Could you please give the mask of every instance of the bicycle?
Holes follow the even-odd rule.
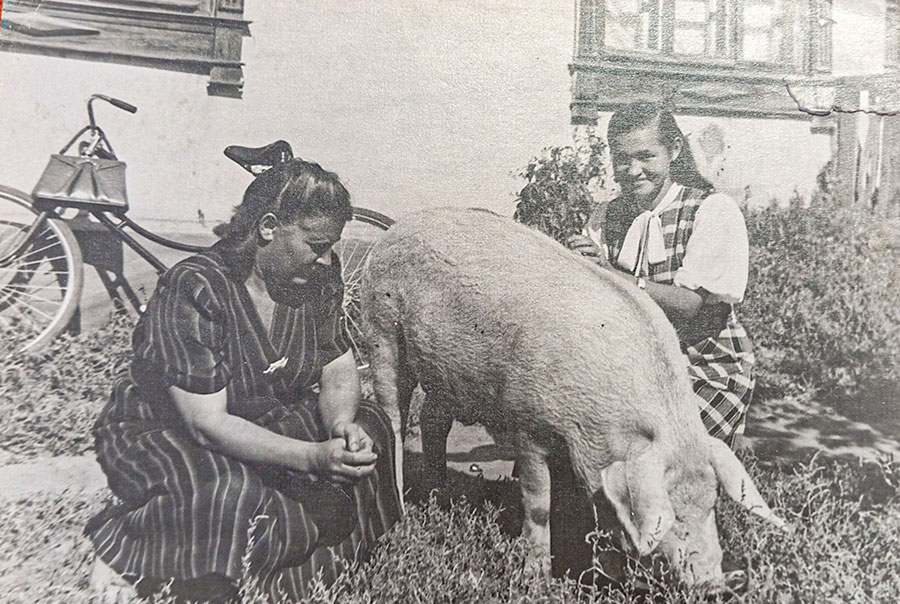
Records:
[[[69,223],[76,218],[84,221],[88,215],[152,266],[159,276],[169,268],[124,229],[130,229],[143,238],[168,248],[195,254],[206,248],[186,244],[160,236],[140,226],[126,215],[128,208],[99,202],[36,199],[21,191],[0,185],[0,331],[7,331],[7,341],[14,341],[14,352],[37,351],[68,327],[79,305],[83,286],[83,260],[79,244]],[[345,288],[343,305],[352,346],[360,367],[365,367],[365,344],[359,324],[358,288],[364,260],[375,238],[393,224],[393,219],[375,211],[354,207],[352,220],[347,223],[341,240],[334,248],[341,262]],[[100,94],[93,94],[87,102],[89,122],[63,148],[59,155],[63,155],[77,142],[79,157],[117,160],[116,155],[108,138],[95,119],[92,102],[101,100],[130,113],[138,111],[134,105]],[[294,155],[288,142],[280,140],[262,147],[228,146],[223,153],[254,176]],[[126,292],[131,306],[140,314],[143,306],[133,292]],[[63,214],[71,209],[79,212],[75,218],[64,218]]]

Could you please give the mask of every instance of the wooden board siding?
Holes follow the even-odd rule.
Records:
[[[243,82],[241,55],[242,38],[249,34],[249,24],[242,19],[243,0],[6,0],[2,7],[2,31],[0,35],[0,50],[145,66],[209,75],[208,91],[213,95],[240,97]]]
[[[665,68],[661,65],[606,62],[602,64],[578,64],[573,67],[572,122],[576,124],[595,123],[599,111],[612,111],[623,104],[641,99],[667,101],[677,108],[679,113],[691,115],[708,115],[807,120],[813,117],[801,104],[807,99],[794,99],[788,91],[789,83],[802,83],[805,90],[814,89],[818,92],[826,92],[834,85],[830,80],[801,78],[777,75],[736,73],[732,70]]]

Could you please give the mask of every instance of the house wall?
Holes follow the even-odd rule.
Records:
[[[700,170],[719,190],[752,207],[759,207],[774,201],[784,203],[795,194],[809,195],[816,183],[816,177],[831,156],[831,136],[827,134],[813,134],[807,121],[681,116],[675,117],[688,139]],[[605,131],[611,113],[602,113],[598,125],[601,131]]]
[[[253,37],[244,39],[245,83],[243,100],[207,96],[206,77],[143,68],[0,52],[1,121],[0,182],[29,191],[47,160],[84,121],[83,102],[91,92],[102,92],[136,103],[141,109],[133,116],[102,105],[97,110],[120,156],[128,162],[129,189],[135,218],[169,220],[196,229],[200,211],[208,222],[225,219],[248,181],[248,175],[220,155],[227,144],[261,145],[281,137],[293,142],[297,153],[341,174],[357,203],[396,216],[415,208],[443,205],[483,206],[507,215],[512,212],[515,191],[522,185],[512,174],[544,147],[569,143],[570,63],[574,17],[574,2],[523,3],[516,0],[473,0],[424,4],[411,0],[335,2],[328,0],[249,0],[246,9]],[[832,150],[830,136],[811,133],[807,122],[684,117],[680,120],[686,132],[704,141],[710,153],[698,152],[708,173],[721,188],[743,198],[746,190],[759,203],[809,191]],[[834,0],[836,73],[875,73],[883,65],[883,0]]]
[[[414,208],[444,205],[481,206],[510,215],[518,183],[512,174],[543,147],[570,141],[568,63],[571,59],[574,2],[523,3],[516,0],[473,0],[425,4],[411,0],[334,2],[330,0],[249,0],[245,7],[253,37],[244,39],[245,83],[242,100],[207,96],[206,77],[143,68],[0,52],[0,127],[4,128],[0,143],[0,182],[29,192],[47,160],[86,119],[83,104],[90,93],[102,92],[139,105],[138,114],[129,115],[107,106],[98,106],[98,116],[121,158],[128,162],[129,191],[134,218],[162,218],[196,224],[199,210],[210,221],[226,218],[248,182],[248,175],[221,155],[228,144],[261,145],[281,137],[293,143],[296,153],[340,174],[356,204],[398,216]]]
[[[702,172],[721,190],[753,206],[765,205],[774,199],[784,203],[796,193],[806,196],[816,187],[816,177],[831,157],[836,144],[835,136],[813,128],[809,121],[678,116],[678,122],[690,140]],[[885,42],[885,0],[833,0],[833,71],[835,76],[880,74],[884,72]],[[602,113],[598,125],[599,131],[604,132],[610,113]],[[866,121],[866,116],[860,115],[853,120]]]
[[[835,76],[876,74],[884,72],[885,52],[885,0],[833,0],[833,17],[835,21],[833,28],[834,41],[833,50],[833,72]]]

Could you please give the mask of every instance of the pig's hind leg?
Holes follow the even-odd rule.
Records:
[[[391,330],[369,324],[367,334],[371,347],[371,365],[374,389],[379,405],[389,413],[395,434],[400,434],[396,441],[397,445],[396,458],[397,462],[396,473],[398,489],[402,497],[405,497],[403,477],[403,446],[407,434],[410,403],[416,380],[406,361],[399,325],[393,324]]]
[[[423,480],[427,490],[435,488],[444,488],[447,484],[447,441],[453,420],[446,397],[439,392],[432,390],[428,390],[420,414],[420,421],[424,465]]]

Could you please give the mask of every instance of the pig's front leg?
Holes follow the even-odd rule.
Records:
[[[532,544],[534,557],[528,564],[534,572],[549,577],[551,570],[550,547],[550,475],[547,461],[548,457],[547,451],[527,439],[520,439],[516,463],[516,469],[521,486],[524,515],[522,530],[522,536]]]

